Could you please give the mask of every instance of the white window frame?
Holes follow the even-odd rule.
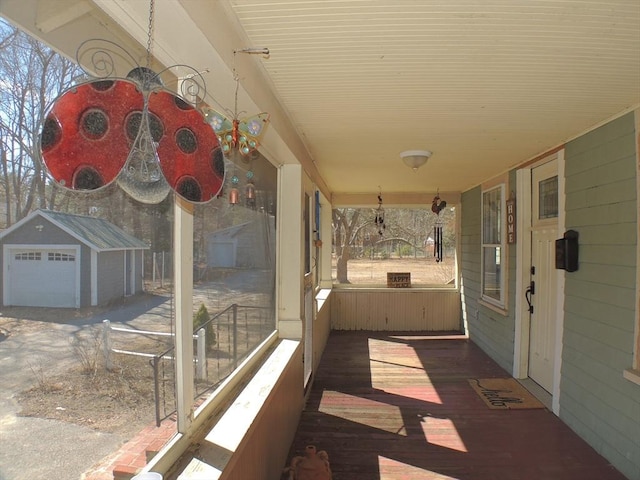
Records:
[[[497,307],[500,309],[506,309],[506,280],[508,269],[506,263],[506,200],[505,196],[506,192],[506,187],[505,183],[498,183],[500,184],[483,187],[481,197],[481,247],[480,251],[481,275],[481,300],[486,304]],[[501,270],[498,286],[499,292],[499,298],[497,299],[492,296],[485,295],[485,248],[499,248],[500,254],[499,263]],[[493,192],[498,189],[500,193],[499,206],[500,210],[497,217],[499,223],[497,227],[499,240],[499,243],[485,243],[485,195]]]

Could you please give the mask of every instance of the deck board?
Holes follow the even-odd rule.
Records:
[[[508,373],[466,338],[389,334],[378,332],[332,332],[290,450],[290,457],[302,454],[307,444],[328,452],[334,480],[411,480],[434,479],[483,480],[621,480],[625,478],[573,432],[557,416],[545,409],[517,410],[490,410],[467,383],[469,378],[509,377]]]

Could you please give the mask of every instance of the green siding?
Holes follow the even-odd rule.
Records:
[[[632,365],[636,299],[637,212],[635,131],[633,114],[627,114],[567,144],[565,152],[566,212],[566,227],[580,233],[580,270],[565,275],[565,308],[560,405],[560,417],[617,468],[630,478],[640,478],[640,387],[624,379],[621,372]]]
[[[510,248],[507,244],[507,315],[499,313],[485,306],[478,302],[481,296],[481,188],[478,187],[463,193],[462,198],[461,272],[462,282],[462,295],[463,315],[466,321],[469,335],[472,341],[478,345],[493,359],[509,373],[513,370],[513,359],[515,326],[513,305],[515,304],[515,248]],[[508,184],[505,189],[507,196],[511,190]],[[514,184],[515,174],[513,172],[510,184]]]
[[[560,404],[560,417],[619,470],[631,479],[640,479],[640,387],[623,378],[623,370],[632,366],[637,295],[636,290],[638,213],[636,185],[636,136],[633,114],[627,114],[567,144],[565,151],[565,228],[579,231],[580,257],[579,271],[565,274],[565,316],[564,320]],[[515,270],[515,249],[508,246],[508,284],[507,315],[501,315],[479,303],[481,287],[481,188],[477,187],[462,194],[461,268],[463,312],[470,338],[506,370],[512,372],[514,338]],[[510,174],[510,185],[514,185],[515,171]],[[514,190],[507,185],[507,192]]]

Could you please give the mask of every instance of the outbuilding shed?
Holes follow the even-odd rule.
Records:
[[[270,253],[275,247],[275,220],[273,216],[257,213],[255,219],[248,222],[218,230],[209,234],[206,239],[207,257],[207,266],[213,268],[253,268],[258,269],[269,268]]]
[[[143,291],[143,255],[148,245],[104,219],[44,210],[36,210],[0,234],[2,249],[1,262],[2,304],[8,306],[64,307],[73,308],[102,305],[117,299]]]

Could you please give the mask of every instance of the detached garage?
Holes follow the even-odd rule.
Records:
[[[254,220],[210,233],[206,238],[207,258],[207,266],[214,268],[270,268],[271,257],[270,252],[275,250],[275,217],[256,211]]]
[[[0,243],[2,247],[2,304],[6,306],[24,306],[76,308],[106,304],[117,299],[143,291],[143,251],[148,248],[143,242],[103,219],[43,210],[37,210],[0,234]]]

